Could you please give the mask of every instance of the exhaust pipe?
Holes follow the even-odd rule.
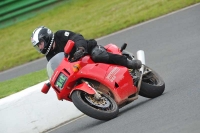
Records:
[[[141,61],[143,65],[142,66],[140,69],[140,70],[143,74],[144,68],[143,64],[144,66],[145,64],[145,55],[143,50],[139,50],[138,52],[137,50],[137,59]]]

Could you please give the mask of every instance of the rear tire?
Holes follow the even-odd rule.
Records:
[[[147,98],[154,98],[160,96],[164,92],[165,88],[165,84],[163,80],[155,71],[150,68],[146,66],[145,67],[146,71],[148,71],[148,73],[143,75],[143,77],[140,90],[139,95],[140,95]]]
[[[94,95],[87,94],[86,92],[81,91],[77,90],[79,91],[74,91],[71,96],[72,100],[74,104],[80,111],[89,116],[96,119],[103,120],[109,120],[114,118],[118,116],[119,110],[118,106],[114,100],[109,96],[105,94],[101,94],[102,98],[100,101],[96,100],[95,101]]]

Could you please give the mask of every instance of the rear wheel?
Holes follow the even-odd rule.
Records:
[[[140,90],[139,95],[144,96],[142,97],[153,98],[160,96],[164,92],[165,88],[165,84],[163,80],[155,71],[150,68],[146,66],[143,67],[145,67],[145,71],[143,77]]]
[[[109,120],[114,118],[117,117],[119,110],[118,106],[114,100],[109,96],[105,94],[101,94],[101,97],[98,101],[94,96],[94,95],[87,94],[86,92],[80,91],[74,91],[71,96],[73,102],[76,107],[82,112],[87,115],[96,119],[103,120]]]

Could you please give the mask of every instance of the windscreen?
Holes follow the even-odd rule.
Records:
[[[55,55],[55,56],[51,58],[47,64],[47,72],[49,79],[50,79],[53,74],[55,70],[59,65],[64,57],[64,52],[61,52]]]

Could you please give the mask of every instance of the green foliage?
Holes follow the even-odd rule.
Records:
[[[0,98],[2,98],[12,94],[20,91],[24,89],[39,83],[42,81],[48,80],[47,79],[46,69],[45,71],[44,69],[33,73],[27,74],[13,79],[2,82],[0,82]]]

